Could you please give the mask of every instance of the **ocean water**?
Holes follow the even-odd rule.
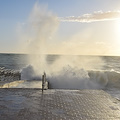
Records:
[[[120,57],[118,56],[85,56],[67,55],[46,55],[45,59],[47,68],[45,71],[47,75],[47,80],[49,81],[50,85],[51,88],[60,89],[103,89],[117,99],[120,100]],[[29,80],[34,79],[38,79],[42,74],[41,72],[39,76],[32,75],[34,71],[34,66],[30,65],[28,61],[29,57],[29,55],[23,54],[0,54],[0,67],[4,67],[7,69],[11,69],[18,70],[20,71],[22,75],[22,79],[26,79]],[[43,61],[40,60],[41,65]],[[44,68],[40,68],[40,65],[39,70]]]

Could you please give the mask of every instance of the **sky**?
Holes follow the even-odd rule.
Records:
[[[0,0],[0,53],[23,53],[27,52],[22,48],[27,44],[35,42],[38,44],[38,40],[45,39],[46,48],[45,53],[48,54],[61,54],[84,55],[115,55],[120,56],[120,47],[119,49],[120,43],[120,0]],[[37,27],[37,34],[36,29],[32,29],[34,28],[29,26],[34,24],[39,26],[39,30]],[[39,21],[44,21],[43,24],[38,25]],[[37,41],[33,39],[38,35]],[[39,44],[43,44],[43,42],[39,42]],[[58,22],[55,21],[57,17]],[[32,30],[32,35],[30,34]],[[45,26],[48,25],[48,27]]]

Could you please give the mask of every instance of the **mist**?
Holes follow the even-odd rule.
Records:
[[[56,15],[53,15],[53,13],[47,10],[47,6],[43,5],[42,6],[37,2],[36,2],[29,16],[27,23],[25,23],[25,24],[20,31],[22,31],[20,35],[21,35],[23,48],[24,52],[29,54],[28,64],[31,65],[27,67],[33,66],[32,71],[34,71],[34,73],[32,72],[33,73],[32,76],[38,76],[42,74],[45,70],[47,73],[47,67],[46,58],[47,50],[49,46],[50,43],[51,45],[53,41],[51,40],[57,30],[57,29],[59,25],[59,21]],[[34,74],[36,75],[33,75]]]
[[[30,14],[27,22],[24,26],[20,31],[22,31],[21,34],[20,33],[23,43],[22,49],[27,53],[29,54],[28,65],[29,66],[27,66],[21,70],[21,76],[22,80],[28,80],[41,79],[42,74],[46,71],[47,76],[47,80],[49,81],[51,88],[76,89],[92,89],[101,88],[101,86],[96,82],[90,81],[90,79],[87,70],[95,69],[96,68],[100,67],[102,66],[97,64],[99,63],[103,63],[102,59],[98,57],[93,58],[89,56],[88,58],[87,56],[83,57],[75,56],[76,52],[72,53],[72,48],[74,52],[75,47],[75,43],[77,45],[78,43],[72,39],[71,41],[67,40],[65,44],[61,40],[61,42],[56,39],[57,31],[59,28],[60,20],[59,22],[58,17],[51,12],[47,10],[47,7],[43,5],[41,6],[37,1],[34,6]],[[47,54],[52,54],[54,53],[59,54],[61,51],[61,53],[65,52],[66,56],[60,56],[50,64],[48,63],[47,58]],[[79,48],[79,52],[81,50],[82,52],[83,48]],[[72,56],[66,54],[70,54],[71,51],[72,55]],[[70,44],[70,48],[68,52],[68,50]]]

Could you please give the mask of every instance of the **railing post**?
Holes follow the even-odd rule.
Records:
[[[42,75],[42,92],[43,94],[44,86],[44,75]]]
[[[45,71],[43,76],[42,74],[42,94],[45,86],[46,80],[46,74]]]

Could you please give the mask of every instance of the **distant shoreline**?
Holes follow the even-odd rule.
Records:
[[[53,56],[84,56],[97,57],[120,57],[119,55],[79,55],[75,54],[77,55],[64,54],[33,54],[34,55],[46,55],[50,56],[48,55]],[[31,54],[25,53],[0,53],[0,54],[7,55],[31,55]]]

